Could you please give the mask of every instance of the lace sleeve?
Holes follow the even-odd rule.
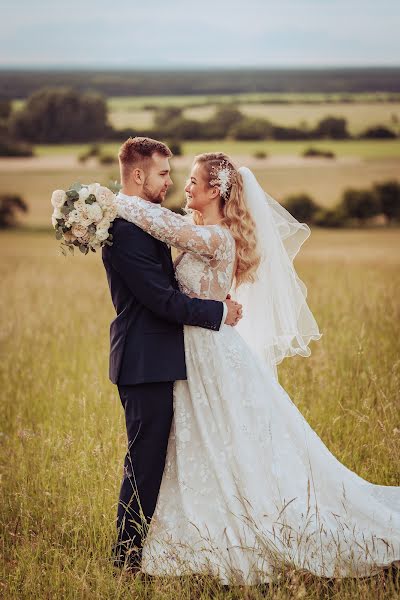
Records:
[[[227,234],[222,227],[193,225],[185,216],[177,214],[170,210],[136,197],[122,198],[116,197],[116,204],[118,215],[124,219],[133,223],[154,237],[183,251],[187,251],[208,257],[214,257],[217,252],[225,247],[227,242]]]

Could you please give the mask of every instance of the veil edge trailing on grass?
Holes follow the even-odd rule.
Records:
[[[286,357],[298,355],[308,357],[311,353],[309,346],[310,341],[322,338],[317,323],[307,303],[307,289],[296,273],[293,261],[305,240],[310,236],[310,230],[307,225],[298,221],[285,209],[262,189],[251,170],[243,166],[239,170],[243,180],[243,190],[245,202],[256,225],[256,235],[261,261],[256,273],[256,279],[254,283],[241,284],[234,292],[235,299],[243,305],[243,317],[236,328],[256,355],[269,365],[277,377],[276,366]]]

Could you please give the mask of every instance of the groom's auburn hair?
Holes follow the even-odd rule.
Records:
[[[121,146],[118,156],[123,170],[128,173],[133,167],[142,166],[147,161],[152,158],[153,154],[157,153],[168,158],[172,156],[172,153],[166,144],[148,137],[130,137]]]

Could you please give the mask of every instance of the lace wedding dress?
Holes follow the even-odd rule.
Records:
[[[185,325],[184,332],[187,381],[176,381],[174,391],[174,418],[170,436],[165,469],[156,509],[143,550],[142,570],[153,575],[177,575],[196,572],[214,574],[223,582],[250,584],[268,581],[275,568],[286,563],[322,576],[363,576],[400,559],[400,487],[374,485],[362,479],[338,461],[308,424],[269,369],[252,351],[233,327],[223,325],[218,332]],[[176,275],[181,291],[192,296],[223,301],[231,288],[236,244],[228,229],[218,226],[194,226],[187,218],[138,198],[117,199],[119,216],[134,223],[158,239],[183,251],[176,265]]]

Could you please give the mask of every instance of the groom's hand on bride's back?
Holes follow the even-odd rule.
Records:
[[[242,317],[242,305],[231,299],[230,294],[225,301],[226,307],[227,305],[228,310],[225,322],[226,326],[227,325],[235,326],[239,321]]]

